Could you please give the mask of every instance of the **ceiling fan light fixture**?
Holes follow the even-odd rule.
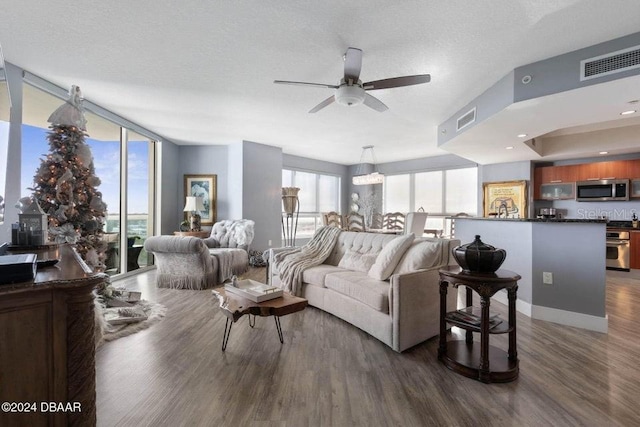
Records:
[[[352,181],[352,185],[369,185],[380,184],[384,183],[384,174],[378,172],[377,167],[376,160],[372,145],[362,147],[363,149],[358,167],[355,175],[353,176]],[[374,167],[374,171],[365,175],[364,171],[365,170],[364,159],[365,155],[368,150],[370,150]]]
[[[359,105],[363,103],[365,98],[365,92],[363,88],[357,85],[352,85],[342,84],[336,91],[335,99],[337,103],[348,106]]]

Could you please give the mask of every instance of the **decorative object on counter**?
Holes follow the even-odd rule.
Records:
[[[550,218],[556,218],[557,214],[557,210],[554,208],[541,208],[540,210],[540,214],[541,218],[549,219]]]
[[[48,224],[47,214],[43,211],[38,203],[30,197],[25,197],[20,199],[16,205],[20,212],[18,215],[18,223],[12,224],[12,238],[11,243],[15,246],[37,246],[44,245],[48,239]]]
[[[107,244],[103,239],[103,235],[106,213],[106,205],[102,199],[102,193],[96,189],[102,183],[96,175],[91,149],[85,142],[86,123],[80,89],[76,86],[72,86],[67,101],[52,113],[48,120],[51,124],[47,138],[51,150],[42,160],[34,178],[33,196],[48,215],[49,233],[54,236],[56,242],[72,242],[84,261],[93,269],[99,271],[104,270]]]
[[[636,214],[634,213],[633,212],[632,219],[632,228],[638,228],[638,218]]]
[[[503,249],[498,249],[493,246],[483,243],[480,238],[480,235],[476,235],[474,242],[455,247],[452,251],[453,256],[462,268],[464,272],[477,273],[493,273],[498,270],[506,258],[506,251]]]
[[[193,196],[187,196],[183,212],[190,212],[189,221],[189,231],[196,232],[201,230],[201,217],[200,212],[204,210],[203,198],[200,196],[197,197]]]
[[[528,197],[527,188],[527,181],[523,180],[519,181],[489,182],[483,184],[483,217],[496,216],[502,218],[527,218],[527,201]]]
[[[297,187],[283,187],[282,190],[283,215],[281,220],[284,238],[284,246],[289,247],[295,246],[295,239],[297,231],[298,218],[299,214],[299,202],[298,193],[301,189]]]
[[[198,209],[201,220],[201,225],[213,225],[216,221],[217,178],[217,175],[184,175],[184,197],[202,197],[202,208]],[[189,220],[188,211],[185,210],[185,220]]]

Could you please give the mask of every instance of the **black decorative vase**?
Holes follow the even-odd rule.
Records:
[[[506,258],[506,251],[503,249],[498,249],[490,245],[483,243],[480,239],[480,235],[476,235],[474,242],[455,247],[452,251],[453,256],[465,272],[480,273],[492,273],[499,269]]]

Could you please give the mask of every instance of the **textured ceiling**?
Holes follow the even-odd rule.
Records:
[[[640,28],[640,2],[636,0],[598,1],[529,0],[431,1],[244,1],[147,0],[123,1],[20,0],[3,3],[0,37],[6,60],[63,87],[79,84],[86,98],[179,144],[226,144],[246,140],[282,147],[286,153],[347,164],[358,163],[363,145],[374,145],[379,163],[447,153],[436,147],[437,126],[515,67],[635,32]],[[313,115],[306,112],[332,93],[329,89],[273,85],[273,79],[293,80],[336,84],[342,75],[342,55],[349,45],[363,50],[362,81],[412,74],[431,73],[431,84],[378,91],[374,94],[390,108],[382,114],[362,106],[348,107],[334,104]]]

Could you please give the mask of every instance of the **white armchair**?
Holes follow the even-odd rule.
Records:
[[[204,239],[204,243],[209,247],[209,253],[218,260],[218,280],[221,283],[228,279],[233,275],[245,272],[249,266],[249,258],[248,253],[250,245],[254,237],[254,221],[245,219],[237,220],[223,220],[215,223],[212,228],[210,238]]]

